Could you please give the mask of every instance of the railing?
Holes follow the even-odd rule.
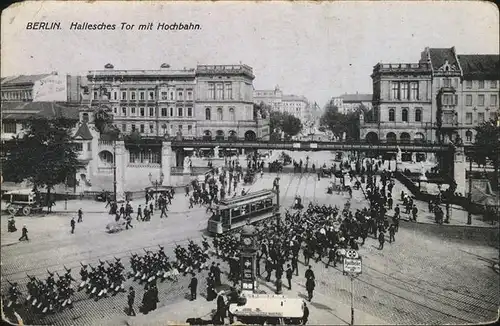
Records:
[[[103,140],[99,140],[98,143],[99,146],[113,146],[113,141]]]
[[[113,169],[113,167],[98,167],[98,173],[106,173],[104,174],[112,173]]]
[[[211,169],[208,167],[192,167],[190,170],[190,175],[197,175],[204,174],[210,171]],[[184,167],[171,167],[171,175],[184,175]]]
[[[127,166],[129,167],[136,168],[160,168],[161,164],[159,163],[155,163],[145,162],[141,163],[139,162],[135,163],[129,162]]]

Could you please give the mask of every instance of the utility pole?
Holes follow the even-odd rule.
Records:
[[[354,326],[354,315],[353,298],[353,282],[354,276],[352,273],[350,276],[350,294],[351,312],[351,325]]]
[[[468,198],[469,206],[467,218],[467,225],[471,225],[471,220],[472,218],[470,210],[472,205],[472,156],[469,156],[469,180]]]
[[[113,143],[113,186],[114,200],[116,203],[117,199],[117,186],[116,167],[116,140],[114,140]]]

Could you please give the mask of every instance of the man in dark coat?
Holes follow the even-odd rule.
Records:
[[[308,293],[308,299],[311,303],[311,301],[313,297],[313,292],[315,287],[315,283],[314,278],[308,278],[306,282],[306,289]]]
[[[305,325],[306,325],[306,324],[308,320],[309,314],[309,310],[305,302],[304,303],[304,308],[302,320],[302,324]]]
[[[226,304],[224,300],[224,298],[220,293],[217,297],[217,309],[216,314],[217,316],[216,321],[222,324],[224,324],[226,315]]]
[[[137,218],[138,222],[139,220],[143,220],[142,209],[141,205],[139,205],[137,211]]]
[[[132,286],[129,288],[128,299],[128,309],[127,314],[130,316],[136,316],[136,314],[133,308],[134,303],[135,299],[135,291],[133,287]]]
[[[378,237],[379,243],[379,248],[377,249],[382,250],[385,242],[385,234],[382,232],[381,231]]]
[[[83,222],[83,213],[81,207],[78,211],[78,223]]]
[[[291,267],[289,263],[287,266],[286,275],[286,276],[288,283],[289,290],[291,290],[291,283],[293,272],[292,268]]]
[[[191,297],[191,301],[196,300],[197,290],[198,281],[194,273],[192,273],[192,278],[190,283],[188,287],[190,290]]]
[[[76,223],[74,219],[74,217],[73,217],[70,222],[71,230],[71,234],[74,234],[75,227]]]
[[[220,267],[220,263],[217,263],[217,265],[214,270],[215,287],[216,286],[221,286],[221,272],[222,274]]]
[[[311,266],[309,264],[308,269],[307,271],[306,269],[305,275],[306,279],[310,279],[310,278],[314,280],[315,278],[315,276]]]
[[[22,231],[22,235],[19,239],[19,241],[27,240],[29,241],[28,235],[28,231],[26,225],[23,225]]]

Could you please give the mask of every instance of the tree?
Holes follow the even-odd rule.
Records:
[[[41,119],[32,119],[26,123],[24,136],[13,139],[17,146],[13,146],[7,153],[6,160],[3,167],[6,177],[15,182],[20,182],[27,180],[34,184],[34,188],[43,187],[47,188],[47,204],[50,205],[50,193],[55,185],[65,182],[67,178],[75,174],[78,164],[78,154],[76,146],[72,141],[71,130],[75,122],[64,118],[58,118],[53,120]]]
[[[303,126],[301,120],[292,115],[288,113],[282,113],[278,111],[273,111],[270,115],[270,126],[271,134],[276,133],[284,132],[287,138],[297,135],[302,130]]]
[[[345,115],[338,112],[338,108],[335,106],[328,106],[320,119],[320,126],[331,131],[336,137],[341,138],[344,132],[346,133],[346,138],[348,139],[355,140],[359,139],[360,132],[359,119],[359,114],[355,112],[351,113]]]
[[[481,164],[485,164],[487,159],[489,159],[492,161],[495,172],[495,176],[498,176],[498,169],[500,161],[499,159],[500,151],[500,126],[494,120],[484,121],[481,125],[475,127],[476,132],[476,136],[475,140],[476,150],[474,156],[475,161]]]

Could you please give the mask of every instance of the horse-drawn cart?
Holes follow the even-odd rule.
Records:
[[[43,207],[38,199],[37,201],[36,195],[32,190],[28,189],[23,189],[19,190],[14,190],[6,193],[5,195],[9,196],[9,203],[6,208],[6,209],[12,216],[21,214],[27,216],[33,213],[39,213],[42,211]]]

